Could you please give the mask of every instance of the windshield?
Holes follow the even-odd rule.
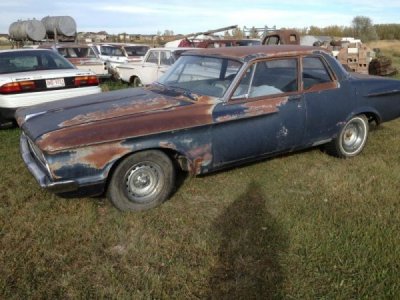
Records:
[[[122,48],[113,46],[105,46],[101,45],[100,48],[101,55],[110,56],[120,56],[122,57],[126,55],[123,52]]]
[[[144,56],[149,49],[149,47],[147,46],[125,46],[124,48],[128,56]]]
[[[220,58],[199,56],[182,56],[177,61],[159,80],[160,83],[168,87],[183,89],[195,94],[204,95],[215,97],[222,97],[225,93],[240,69],[242,65],[242,63],[238,61],[224,58]]]
[[[60,55],[52,51],[48,50],[41,50],[27,51],[21,50],[23,51],[12,51],[8,52],[0,53],[0,74],[14,73],[21,72],[26,72],[40,70],[69,69],[73,69],[75,68],[73,65]]]

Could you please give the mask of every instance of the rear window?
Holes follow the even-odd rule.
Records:
[[[41,70],[68,69],[72,69],[76,68],[65,59],[58,54],[54,52],[49,50],[50,51],[14,51],[10,52],[0,53],[0,74],[14,73]]]
[[[125,46],[124,48],[128,56],[144,56],[149,49],[149,47],[147,46]]]

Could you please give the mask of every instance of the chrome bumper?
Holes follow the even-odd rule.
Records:
[[[61,181],[52,181],[49,176],[45,173],[32,154],[29,147],[27,137],[23,134],[21,134],[20,141],[20,151],[23,159],[26,165],[30,172],[34,177],[37,181],[41,187],[53,192],[58,193],[70,192],[78,190],[78,185],[75,181],[71,180]]]

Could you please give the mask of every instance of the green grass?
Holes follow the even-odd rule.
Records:
[[[243,167],[201,177],[186,177],[171,199],[156,209],[138,213],[120,213],[104,198],[62,199],[41,189],[27,170],[19,154],[19,129],[0,130],[0,299],[45,298],[218,299],[396,299],[400,294],[400,158],[400,118],[371,130],[367,145],[362,154],[352,159],[344,160],[331,157],[316,149],[270,159]]]
[[[18,151],[19,129],[0,131],[0,162],[2,169],[0,176],[0,298],[103,298],[247,298],[284,298],[288,299],[333,298],[393,298],[400,293],[399,271],[400,251],[400,161],[400,119],[385,124],[372,131],[365,151],[355,159],[341,160],[328,156],[317,149],[272,159],[244,167],[202,177],[186,179],[171,199],[156,209],[139,213],[120,213],[104,199],[62,199],[40,189],[23,164]]]

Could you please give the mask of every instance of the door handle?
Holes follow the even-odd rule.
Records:
[[[287,100],[292,101],[297,100],[301,100],[302,96],[303,95],[292,95],[294,96],[289,96],[289,99]]]

